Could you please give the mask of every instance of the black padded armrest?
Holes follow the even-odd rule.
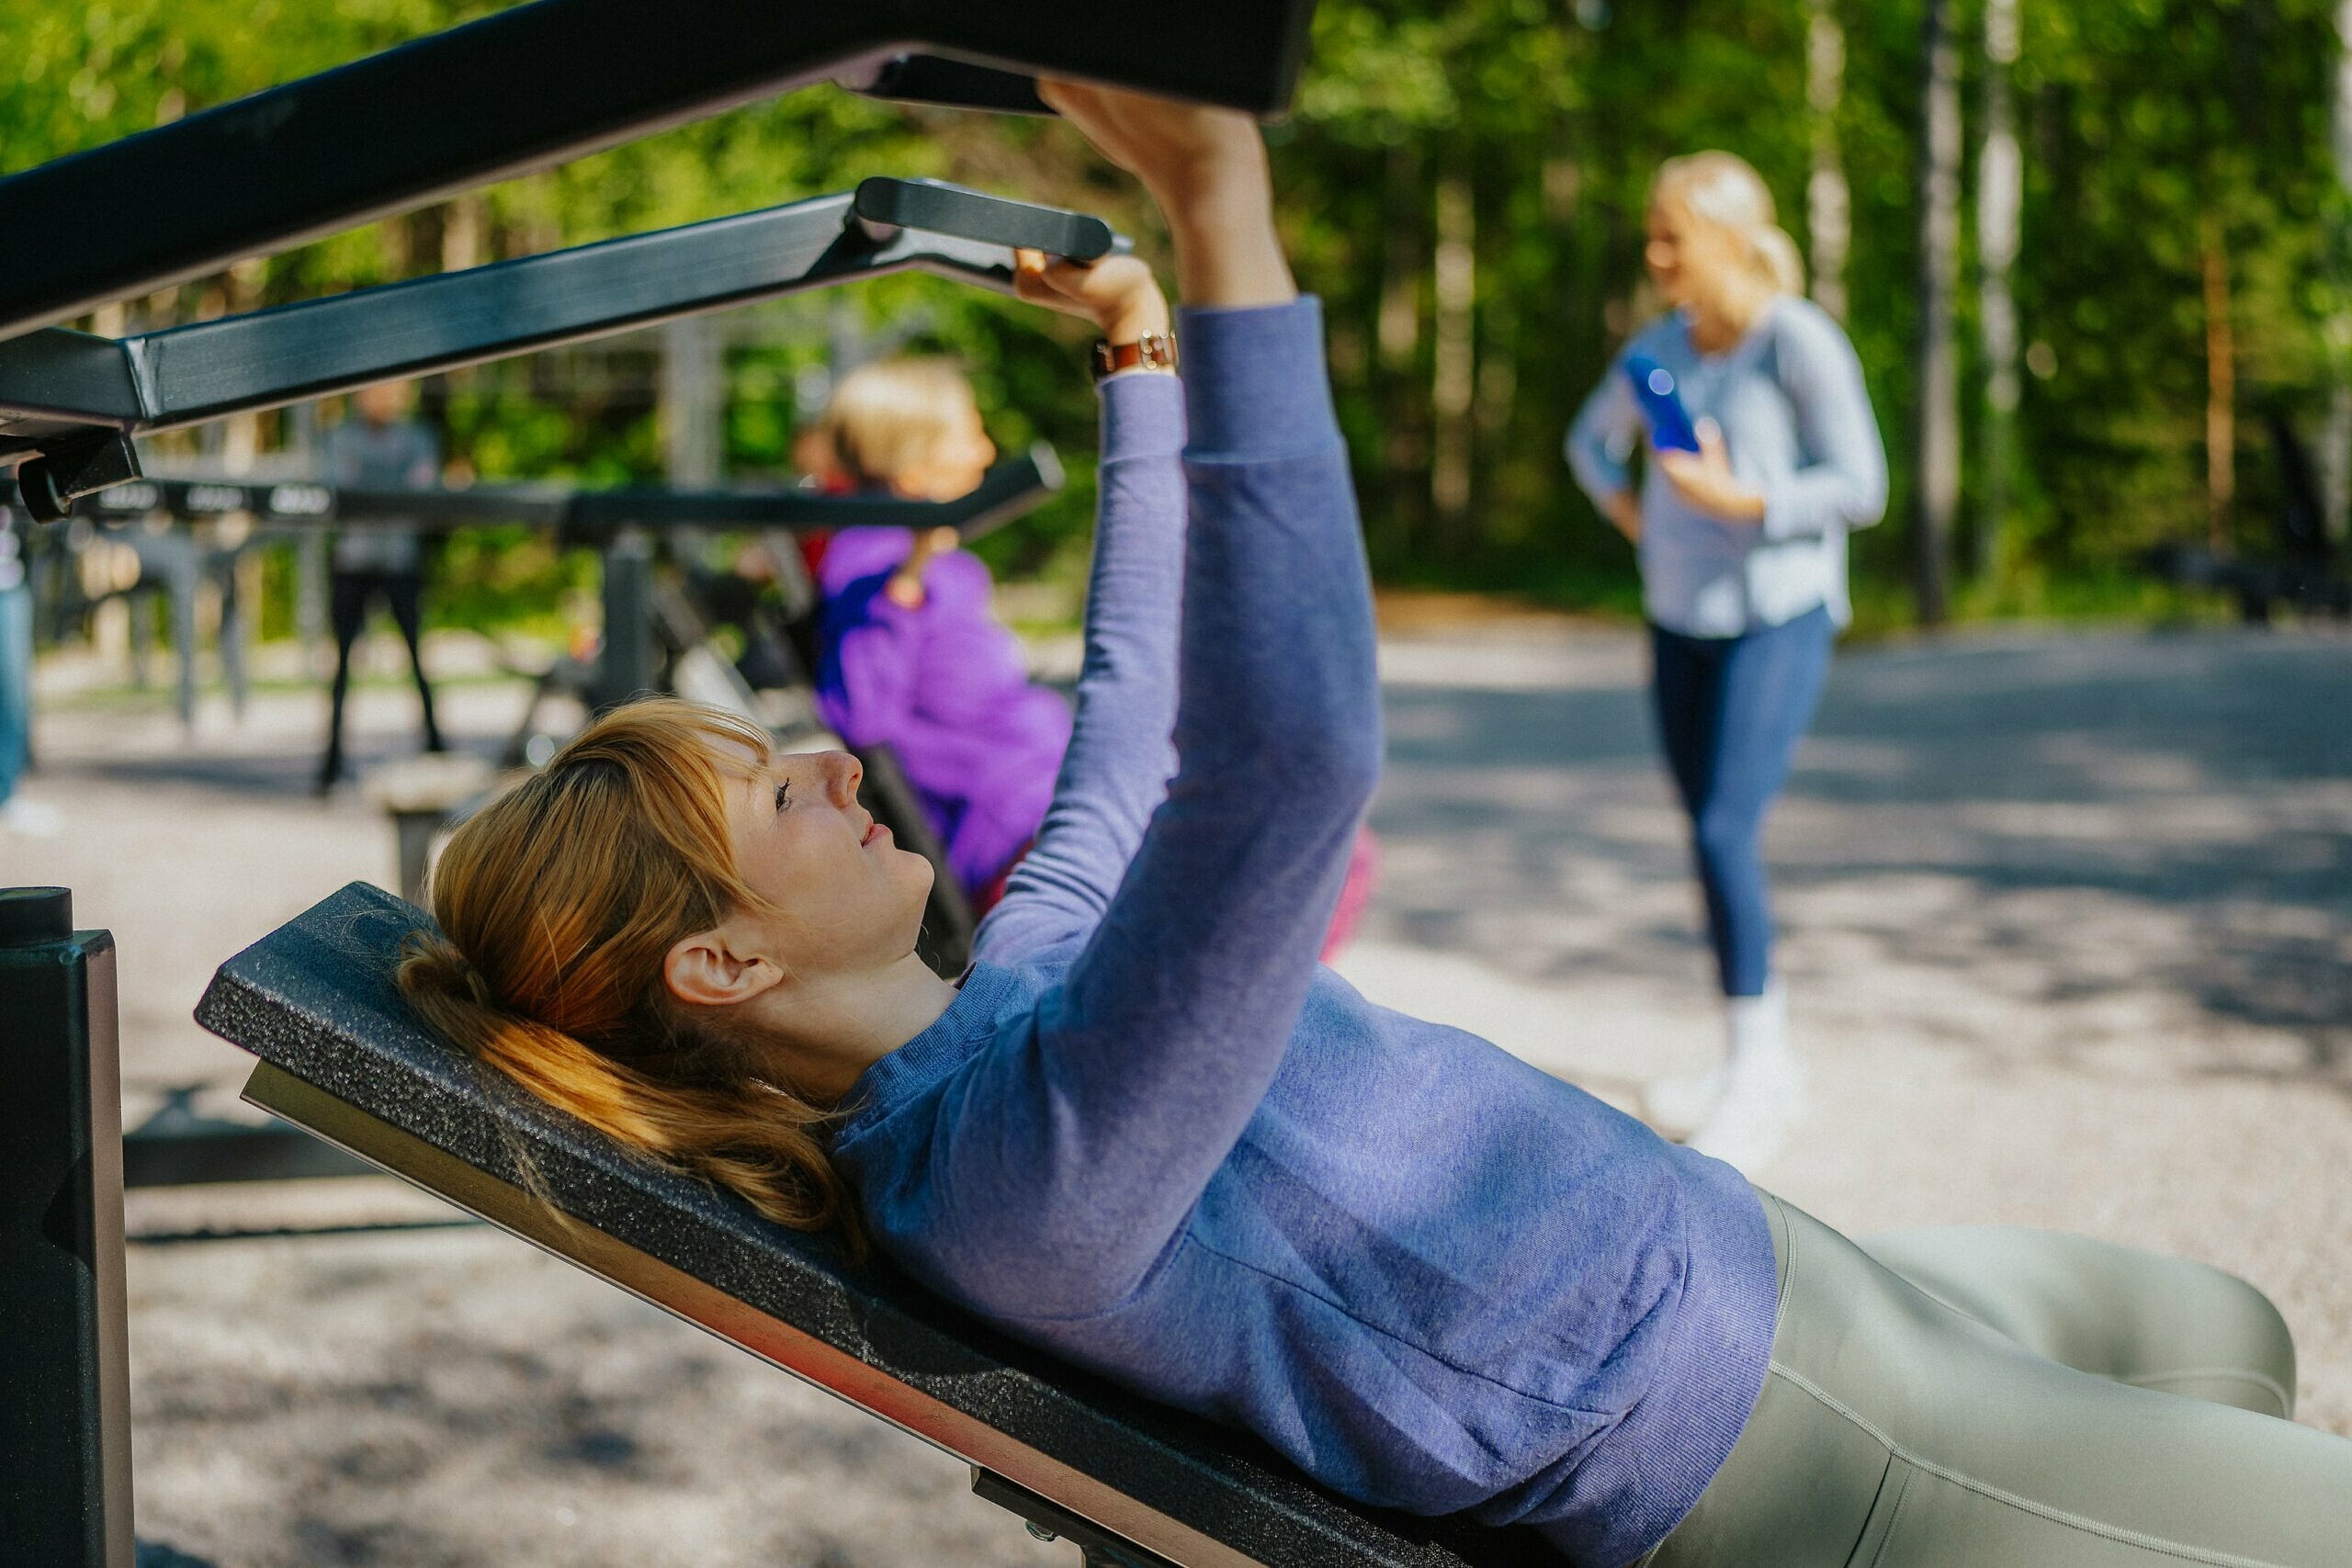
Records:
[[[408,1010],[392,982],[398,946],[426,917],[379,888],[355,883],[221,965],[196,1011],[202,1025],[260,1057],[247,1099],[968,1461],[1047,1503],[1185,1568],[1558,1564],[1533,1537],[1367,1510],[1310,1482],[1256,1440],[1145,1401],[997,1334],[878,1264],[853,1269],[831,1242],[781,1228],[696,1181],[650,1166],[589,1129],[479,1069]],[[569,1219],[553,1217],[533,1190],[548,1195]]]

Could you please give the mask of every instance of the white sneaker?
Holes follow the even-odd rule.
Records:
[[[1804,1070],[1793,1052],[1785,1049],[1776,1052],[1751,1052],[1734,1061],[1724,1074],[1723,1095],[1718,1104],[1687,1141],[1690,1147],[1732,1165],[1752,1179],[1777,1156],[1804,1109]]]
[[[1725,1059],[1699,1073],[1665,1077],[1645,1085],[1641,1090],[1644,1119],[1661,1131],[1681,1137],[1693,1134],[1706,1123],[1724,1098],[1730,1067],[1747,1055],[1785,1056],[1789,1052],[1785,988],[1775,976],[1757,997],[1725,998],[1724,1021],[1726,1043]]]
[[[1803,1109],[1804,1071],[1790,1040],[1785,987],[1774,977],[1758,997],[1730,998],[1726,1006],[1730,1050],[1720,1078],[1720,1098],[1688,1138],[1689,1146],[1733,1165],[1752,1178],[1773,1159]]]
[[[57,835],[62,827],[62,817],[56,807],[17,795],[0,803],[0,829],[28,838],[48,838]]]
[[[1704,1123],[1722,1100],[1726,1068],[1720,1062],[1703,1071],[1658,1078],[1643,1085],[1640,1090],[1644,1119],[1660,1131],[1676,1135],[1687,1135]]]

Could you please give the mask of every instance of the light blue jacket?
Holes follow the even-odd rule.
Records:
[[[1679,311],[1652,323],[1630,341],[1583,405],[1568,433],[1566,452],[1579,485],[1598,504],[1632,488],[1631,457],[1646,437],[1646,423],[1623,367],[1627,355],[1644,355],[1671,372],[1692,419],[1711,418],[1721,427],[1736,476],[1768,500],[1761,525],[1721,520],[1688,506],[1654,464],[1645,464],[1641,492],[1643,527],[1639,548],[1647,613],[1656,625],[1689,637],[1725,637],[1783,624],[1824,604],[1840,626],[1849,622],[1846,535],[1880,520],[1886,505],[1887,474],[1883,449],[1857,356],[1840,326],[1807,299],[1781,295],[1736,345],[1716,355],[1699,353]]]

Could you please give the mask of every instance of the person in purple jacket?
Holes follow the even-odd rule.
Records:
[[[958,984],[932,973],[914,952],[931,872],[856,805],[857,763],[844,754],[772,755],[761,733],[718,712],[664,701],[617,710],[452,835],[432,883],[441,933],[414,938],[400,979],[415,1009],[492,1068],[643,1154],[725,1185],[779,1224],[837,1230],[1007,1333],[1163,1402],[1253,1432],[1325,1485],[1372,1505],[1532,1527],[1568,1562],[1590,1568],[1991,1564],[2084,1568],[2340,1564],[2352,1532],[2352,1444],[2291,1423],[2292,1344],[2257,1292],[2220,1271],[2079,1239],[2007,1230],[1917,1231],[1857,1245],[1699,1154],[1466,1032],[1376,1007],[1315,961],[1382,758],[1369,581],[1313,302],[1298,298],[1274,230],[1262,143],[1240,116],[1048,82],[1048,100],[1148,186],[1169,218],[1185,302],[1180,383],[1161,296],[1136,261],[1021,265],[1022,294],[1091,316],[1107,339],[1098,526],[1076,725],[1048,813]]]
[[[1030,683],[1020,645],[992,613],[992,581],[984,564],[959,548],[956,530],[860,526],[840,530],[829,542],[817,571],[823,599],[817,703],[823,719],[853,748],[886,743],[895,750],[962,889],[978,907],[1035,834],[1045,815],[1071,727],[1070,710],[1059,694]],[[843,379],[825,414],[836,456],[853,487],[919,500],[954,500],[978,486],[996,455],[967,378],[944,360],[898,360],[865,367]]]

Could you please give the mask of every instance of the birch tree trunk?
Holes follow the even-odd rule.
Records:
[[[2218,554],[2228,554],[2232,547],[2231,517],[2234,495],[2234,335],[2231,307],[2226,232],[2219,218],[2209,213],[2204,222],[2201,246],[2208,371],[2208,394],[2205,424],[2208,490],[2209,547]]]
[[[2328,421],[2321,457],[2325,529],[2337,540],[2347,536],[2347,518],[2352,516],[2352,311],[2339,310],[2330,322],[2327,335],[2333,382]],[[2338,0],[2335,18],[2338,45],[2331,112],[2331,141],[2335,176],[2347,194],[2352,194],[2352,0]],[[2337,235],[2338,288],[2352,287],[2352,278],[2340,276],[2347,265],[2346,235]]]
[[[1849,305],[1844,272],[1850,245],[1850,193],[1843,168],[1837,118],[1842,97],[1845,55],[1844,31],[1833,10],[1834,0],[1809,0],[1807,51],[1807,89],[1811,141],[1811,170],[1807,186],[1807,223],[1812,299],[1841,323],[1847,319]]]
[[[1440,179],[1435,191],[1434,312],[1432,346],[1430,498],[1442,538],[1450,551],[1461,550],[1471,491],[1472,411],[1475,385],[1476,220],[1474,197],[1468,181],[1459,171],[1450,171]]]
[[[2011,273],[2019,250],[2022,172],[2020,152],[2014,129],[2010,73],[2018,55],[2018,0],[1987,0],[1985,17],[1985,132],[1979,161],[1976,217],[1978,258],[1982,271],[1980,307],[1982,343],[1987,371],[1982,511],[1975,532],[1975,565],[1980,576],[1997,570],[2009,506],[2014,418],[2019,399],[2018,328]]]
[[[715,488],[720,478],[725,407],[724,344],[717,323],[707,316],[686,316],[662,326],[658,416],[664,441],[668,483],[678,489]]]
[[[1394,538],[1416,539],[1423,498],[1429,494],[1426,403],[1413,371],[1419,354],[1422,320],[1421,286],[1428,206],[1418,151],[1408,142],[1391,147],[1386,153],[1383,275],[1375,330],[1383,409],[1383,459],[1389,482],[1377,508]]]
[[[1962,151],[1957,48],[1952,30],[1952,0],[1927,0],[1922,37],[1924,78],[1920,176],[1919,333],[1915,507],[1916,590],[1922,624],[1937,626],[1948,616],[1948,559],[1960,488],[1960,438],[1954,325],[1958,266],[1960,175]]]
[[[443,273],[465,270],[481,265],[487,259],[484,251],[486,223],[482,198],[476,194],[454,197],[440,209],[439,264]]]

